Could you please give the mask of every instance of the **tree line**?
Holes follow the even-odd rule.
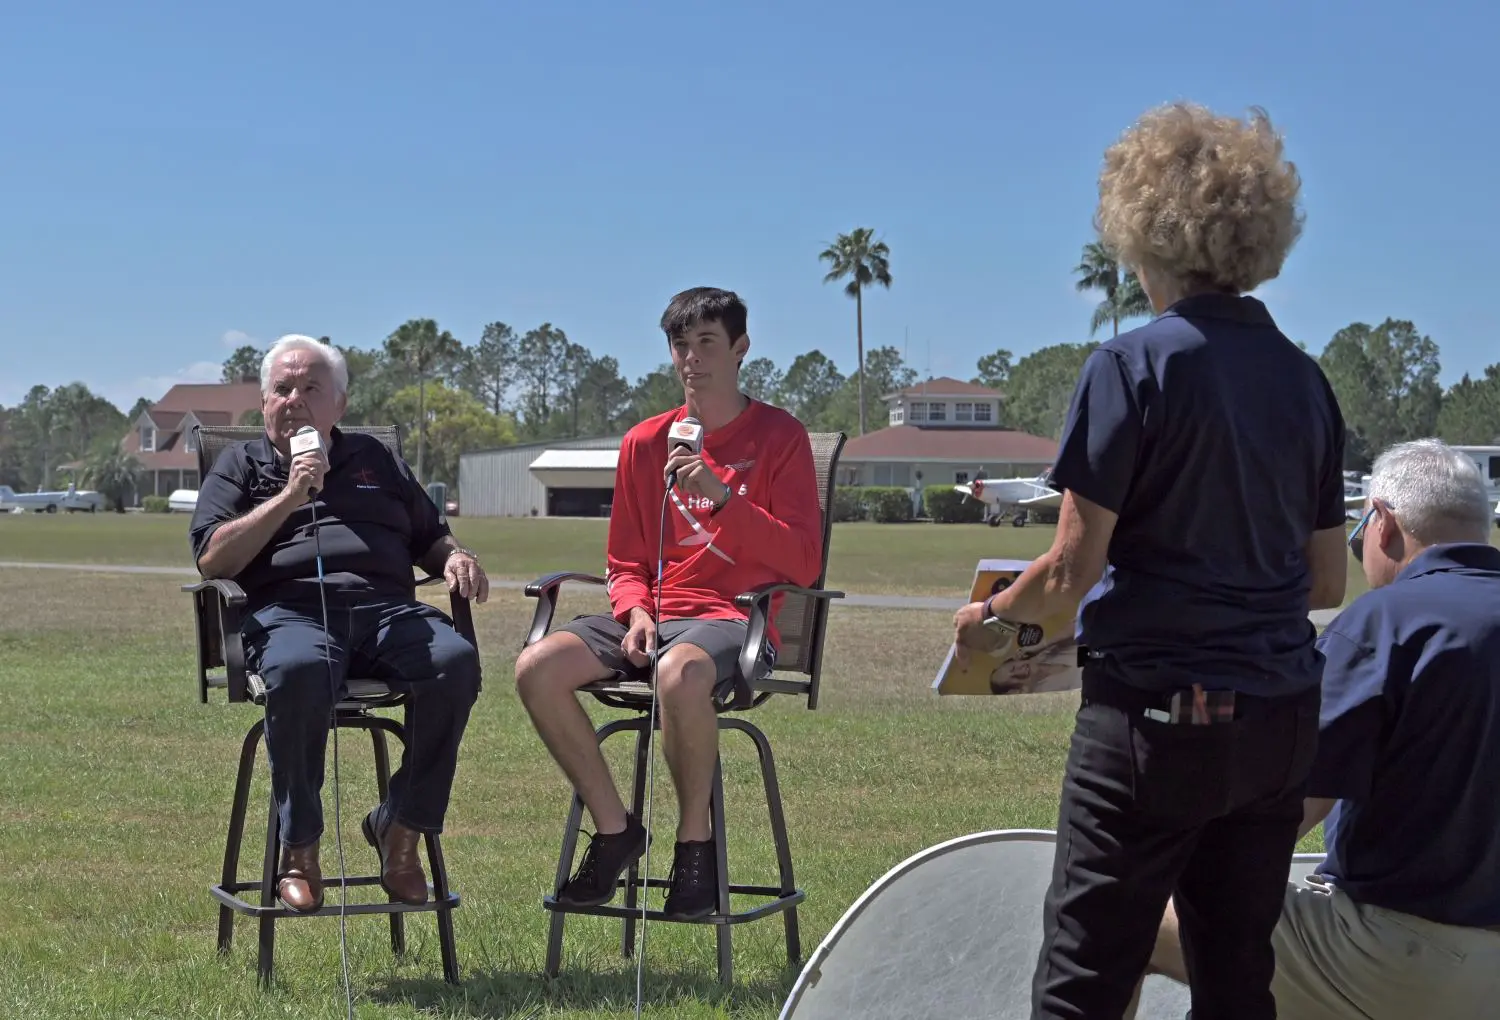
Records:
[[[489,323],[467,344],[429,317],[403,322],[379,344],[363,348],[323,337],[343,352],[351,375],[347,423],[400,425],[419,478],[456,484],[460,453],[518,443],[619,434],[637,421],[680,405],[682,388],[668,360],[631,382],[614,356],[595,353],[549,321],[522,332],[501,320]],[[1435,435],[1458,445],[1500,444],[1500,362],[1445,389],[1440,385],[1440,347],[1408,320],[1387,319],[1377,325],[1355,322],[1334,334],[1318,358],[1339,400],[1350,433],[1345,469],[1367,471],[1376,453],[1397,441]],[[742,387],[749,395],[788,409],[812,429],[857,435],[886,424],[885,395],[914,384],[919,377],[893,346],[863,350],[864,290],[891,286],[890,249],[869,227],[836,236],[818,257],[830,265],[824,282],[842,282],[856,309],[856,367],[847,375],[819,348],[800,354],[783,368],[767,357],[752,357],[741,368]],[[0,407],[0,482],[24,490],[56,485],[57,465],[83,462],[80,484],[99,489],[125,487],[137,466],[119,454],[119,439],[150,401],[142,397],[126,414],[76,381],[56,389],[36,385],[15,408]],[[1004,347],[979,358],[970,381],[1001,391],[1003,427],[1058,439],[1080,368],[1097,341],[1046,345],[1018,359]],[[1090,336],[1154,314],[1138,280],[1098,241],[1087,243],[1074,270],[1076,289],[1102,295],[1090,318]],[[264,350],[242,345],[223,364],[223,380],[257,379]]]

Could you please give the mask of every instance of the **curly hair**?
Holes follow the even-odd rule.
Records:
[[[1094,223],[1104,244],[1127,266],[1172,279],[1190,287],[1246,293],[1278,275],[1286,257],[1301,234],[1304,216],[1297,205],[1301,182],[1295,165],[1283,158],[1283,143],[1263,109],[1254,108],[1248,121],[1218,115],[1197,104],[1173,103],[1150,110],[1106,151],[1099,182],[1099,200]]]

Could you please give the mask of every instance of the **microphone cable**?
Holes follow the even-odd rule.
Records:
[[[333,754],[333,779],[335,814],[335,837],[339,867],[340,903],[339,919],[341,968],[345,995],[347,1020],[354,1020],[353,1000],[347,948],[347,871],[342,840],[339,744],[337,718],[338,690],[331,658],[329,617],[326,594],[324,565],[314,489],[310,489],[308,494],[315,548],[319,594],[321,604],[325,662],[327,669],[331,699],[329,723],[332,732]]]
[[[643,996],[643,971],[646,945],[649,892],[652,811],[654,799],[655,733],[657,714],[657,696],[659,669],[660,609],[664,563],[665,524],[672,487],[669,483],[664,491],[659,518],[659,535],[655,597],[653,601],[653,639],[651,653],[651,700],[647,734],[648,744],[648,783],[645,824],[647,844],[644,854],[643,875],[648,883],[641,893],[641,929],[637,955],[635,1017],[639,1020],[642,1014]]]

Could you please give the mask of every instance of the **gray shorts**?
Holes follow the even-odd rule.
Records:
[[[716,665],[716,689],[737,675],[739,659],[746,635],[748,625],[742,620],[710,619],[699,620],[672,619],[661,621],[658,632],[657,653],[663,655],[675,645],[685,643],[702,649]],[[556,628],[579,636],[606,668],[619,671],[632,680],[650,680],[649,666],[639,668],[625,658],[622,645],[629,628],[608,614],[580,615]],[[762,662],[761,676],[768,674],[774,666],[776,653],[768,640]]]

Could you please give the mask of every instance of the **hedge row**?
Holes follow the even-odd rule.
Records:
[[[838,486],[834,492],[833,513],[835,522],[872,521],[883,523],[905,522],[914,519],[911,494],[906,488],[874,486]],[[925,516],[939,523],[976,523],[983,520],[984,506],[980,501],[966,498],[947,485],[929,485],[923,489],[922,499]]]

